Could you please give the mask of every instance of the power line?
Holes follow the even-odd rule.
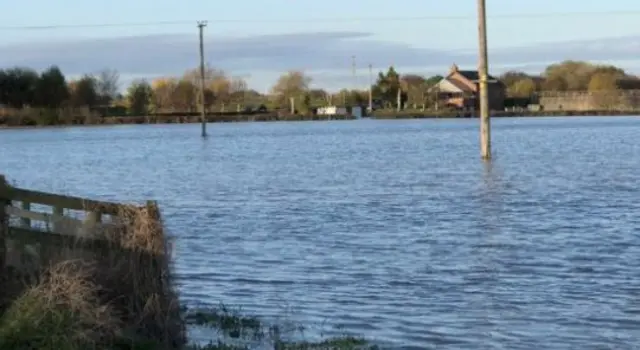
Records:
[[[431,20],[475,20],[476,16],[472,14],[467,15],[451,16],[414,16],[392,17],[360,17],[326,18],[285,19],[212,19],[207,21],[218,23],[336,23],[363,22],[401,22]],[[134,22],[110,23],[76,24],[59,24],[43,25],[21,26],[0,26],[0,31],[25,30],[40,30],[84,28],[109,28],[132,27],[159,26],[190,25],[198,22],[195,20],[177,20],[173,21]],[[596,17],[601,18],[607,16],[633,16],[640,15],[640,10],[635,11],[616,11],[594,12],[574,12],[552,13],[521,13],[503,14],[487,16],[488,19],[495,20],[547,19],[551,18],[584,17]]]

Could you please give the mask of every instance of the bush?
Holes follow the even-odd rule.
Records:
[[[96,286],[89,281],[93,268],[78,261],[68,261],[56,265],[46,272],[41,282],[30,288],[10,306],[0,319],[0,349],[26,350],[37,349],[82,350],[92,348],[96,348],[98,344],[114,339],[117,328],[117,319],[109,307],[98,302]]]

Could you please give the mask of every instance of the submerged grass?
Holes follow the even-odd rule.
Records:
[[[94,349],[107,350],[160,350],[173,348],[160,340],[142,339],[129,336],[119,321],[112,305],[102,303],[97,296],[98,287],[90,282],[90,276],[96,268],[76,262],[65,262],[52,267],[38,284],[27,289],[0,317],[0,350],[20,350],[43,349],[74,350]],[[362,338],[349,335],[327,338],[316,342],[289,340],[304,331],[304,327],[284,324],[270,324],[257,317],[246,315],[239,311],[220,304],[220,307],[183,310],[182,317],[185,324],[202,329],[205,337],[212,339],[208,344],[192,344],[182,347],[182,350],[252,350],[257,349],[290,350],[371,350],[378,349]]]
[[[159,210],[154,201],[143,207],[121,206],[112,229],[101,233],[102,238],[96,240],[79,238],[69,241],[60,239],[40,251],[38,267],[19,274],[5,266],[3,232],[0,233],[0,350],[85,350],[224,350],[264,349],[283,350],[341,350],[374,349],[362,339],[350,336],[325,339],[318,342],[298,341],[299,337],[289,337],[290,333],[301,332],[302,327],[273,325],[224,306],[214,308],[191,310],[180,310],[178,297],[174,287],[167,239],[165,235]],[[200,328],[211,343],[206,345],[197,344],[187,345],[185,325]],[[0,232],[8,225],[0,216]],[[0,174],[0,187],[5,179]],[[42,238],[48,235],[42,231]]]
[[[327,338],[317,341],[290,340],[304,333],[304,327],[293,324],[271,324],[256,317],[245,315],[239,310],[235,310],[223,305],[216,308],[199,309],[187,311],[184,318],[188,325],[200,327],[218,334],[218,338],[206,345],[190,345],[189,350],[250,350],[254,349],[293,350],[374,350],[379,348],[363,338],[351,335],[346,335]]]

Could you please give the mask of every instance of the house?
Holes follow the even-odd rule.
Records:
[[[454,64],[450,69],[448,74],[432,88],[436,93],[439,106],[444,107],[467,110],[479,108],[479,74],[477,71],[465,70],[461,70]],[[489,110],[504,110],[504,102],[506,94],[506,88],[504,84],[493,76],[488,75]]]

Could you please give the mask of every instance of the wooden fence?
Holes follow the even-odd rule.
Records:
[[[142,206],[113,203],[29,190],[12,186],[0,174],[0,314],[31,285],[43,277],[46,269],[61,262],[74,261],[86,263],[92,268],[90,280],[100,292],[99,296],[101,304],[108,305],[120,318],[124,330],[141,339],[161,339],[177,348],[186,342],[184,323],[180,316],[180,306],[173,286],[169,261],[169,243],[165,235],[159,210],[155,202],[151,201]]]
[[[44,249],[55,249],[59,252],[69,245],[76,245],[80,241],[89,244],[101,241],[110,230],[119,228],[122,224],[118,217],[121,213],[143,209],[149,206],[155,206],[155,202],[150,202],[145,206],[138,207],[130,205],[107,202],[30,190],[11,186],[1,174],[0,177],[0,268],[11,267],[21,269],[33,264],[26,262],[31,261],[37,265],[44,263],[41,256]]]

